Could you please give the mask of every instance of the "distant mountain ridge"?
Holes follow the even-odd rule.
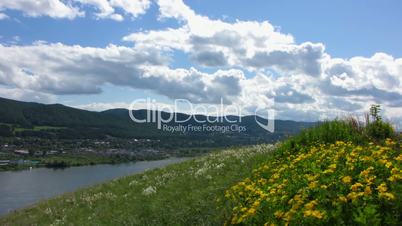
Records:
[[[242,116],[239,126],[245,126],[248,130],[238,134],[230,132],[225,134],[213,132],[173,133],[157,129],[156,123],[135,123],[130,118],[127,109],[111,109],[100,112],[96,112],[79,109],[58,104],[42,104],[38,103],[17,101],[9,99],[0,98],[0,124],[16,127],[29,128],[34,128],[38,126],[45,126],[51,128],[38,131],[21,132],[14,135],[23,136],[46,136],[50,134],[55,137],[62,138],[72,138],[76,139],[85,138],[101,138],[107,136],[123,138],[138,138],[183,137],[187,138],[192,137],[207,137],[213,139],[218,139],[223,137],[235,139],[238,138],[255,138],[261,140],[277,140],[296,133],[303,129],[314,125],[316,123],[308,122],[298,122],[287,120],[275,120],[275,133],[270,133],[259,127],[255,120],[255,116]],[[142,119],[146,118],[147,110],[134,110],[133,113],[136,118]],[[181,125],[198,124],[193,118],[185,123],[180,123]],[[190,116],[182,113],[177,113],[178,119],[184,119]],[[166,112],[161,112],[162,118],[168,118],[171,114]],[[204,120],[208,117],[204,115],[197,115],[197,119]],[[215,124],[218,125],[230,125],[229,121]],[[179,123],[171,122],[166,124],[173,126],[179,125]],[[232,120],[241,118],[238,116],[228,116]],[[258,120],[263,122],[265,119],[258,117]],[[52,127],[60,128],[52,130]]]

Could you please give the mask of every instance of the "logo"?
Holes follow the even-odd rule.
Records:
[[[186,99],[176,99],[172,105],[157,103],[155,99],[136,99],[129,105],[129,116],[134,123],[154,123],[158,129],[172,133],[177,132],[185,133],[204,132],[221,132],[219,133],[235,132],[239,133],[247,131],[246,125],[242,124],[243,116],[242,112],[244,108],[236,105],[224,105],[222,97],[219,104],[194,104],[190,101]],[[258,126],[267,131],[273,133],[275,125],[275,110],[259,107],[254,110],[254,119]],[[136,109],[143,109],[140,114]]]

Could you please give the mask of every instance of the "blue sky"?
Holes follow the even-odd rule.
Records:
[[[0,61],[0,95],[4,97],[48,103],[55,102],[99,111],[108,107],[120,107],[136,98],[151,97],[161,102],[168,102],[176,98],[185,98],[201,104],[214,104],[219,96],[230,103],[245,105],[245,109],[254,109],[261,103],[270,104],[267,99],[274,98],[282,101],[274,106],[283,118],[311,120],[328,117],[333,117],[346,112],[361,112],[371,103],[379,103],[387,106],[389,118],[399,118],[402,106],[402,59],[401,1],[348,0],[330,1],[309,0],[301,1],[261,1],[197,0],[191,1],[171,0],[133,0],[134,4],[129,6],[126,0],[97,0],[89,3],[84,0],[44,0],[42,5],[32,5],[32,1],[26,0],[7,1],[0,0],[0,42],[2,46]],[[236,43],[236,39],[240,40],[236,46],[229,46],[229,41]],[[69,63],[90,62],[78,66]],[[98,66],[103,64],[110,66],[106,69]],[[250,95],[257,98],[249,101]],[[78,57],[72,59],[67,54]],[[257,89],[256,85],[266,85]],[[116,48],[108,48],[111,44]],[[203,88],[197,91],[192,89]]]
[[[402,46],[400,42],[402,38],[402,29],[400,23],[402,19],[402,2],[397,0],[378,1],[374,0],[361,0],[351,1],[347,0],[331,1],[310,0],[300,1],[285,0],[281,1],[237,1],[223,0],[217,1],[211,0],[184,1],[198,13],[217,19],[224,19],[229,21],[242,20],[270,21],[274,25],[280,27],[283,32],[293,34],[298,42],[308,41],[325,43],[328,52],[332,55],[337,57],[370,56],[377,52],[383,52],[391,54],[395,57],[402,57]],[[159,7],[153,3],[148,12],[138,18],[121,22],[110,20],[97,20],[93,18],[81,18],[72,20],[64,19],[54,19],[47,17],[34,18],[22,16],[23,12],[10,9],[7,14],[14,19],[0,20],[2,43],[7,40],[12,41],[14,36],[18,36],[22,39],[19,44],[29,44],[38,40],[45,40],[49,42],[60,42],[71,45],[76,44],[87,46],[102,47],[111,43],[125,45],[130,44],[120,41],[122,37],[132,32],[151,29],[157,29],[176,25],[175,21],[168,20],[161,22],[157,20]]]

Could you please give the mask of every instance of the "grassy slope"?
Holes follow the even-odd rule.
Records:
[[[222,201],[225,189],[251,175],[252,170],[264,162],[273,149],[273,145],[261,145],[247,148],[227,150],[210,154],[203,157],[136,175],[123,178],[65,195],[57,198],[42,202],[33,207],[18,211],[0,219],[0,225],[28,225],[35,224],[39,225],[60,224],[87,225],[119,225],[123,224],[138,225],[221,225],[227,217],[228,210]]]
[[[302,158],[304,151],[310,151],[311,147],[323,143],[330,144],[340,140],[365,146],[371,141],[382,143],[383,139],[393,134],[392,129],[388,124],[380,122],[363,127],[355,126],[354,122],[342,121],[326,122],[315,128],[302,132],[299,136],[287,140],[272,153],[273,146],[255,146],[247,148],[217,152],[204,157],[137,175],[123,178],[97,186],[83,190],[41,203],[31,208],[19,211],[0,219],[0,225],[26,225],[35,224],[39,225],[60,224],[85,225],[185,225],[221,225],[227,220],[233,217],[232,204],[223,197],[226,190],[247,178],[252,178],[262,164],[271,165],[277,160],[286,159],[290,157]],[[365,212],[356,217],[362,221],[373,219],[371,207],[361,211]],[[318,168],[306,161],[306,165],[300,168],[305,172],[317,170],[321,172],[325,168]],[[386,174],[378,174],[376,184],[388,180],[388,170]],[[400,180],[391,186],[389,191],[400,193]],[[397,198],[390,201],[398,203],[396,214],[400,212],[401,200],[399,194]],[[332,156],[338,152],[325,148],[318,155],[328,153]],[[373,164],[380,161],[382,155],[372,156]],[[392,152],[392,158],[400,154],[400,148]],[[246,193],[238,195],[249,195],[251,187],[246,187]],[[266,216],[273,213],[268,211],[256,216]],[[253,208],[250,214],[254,216],[258,208]],[[396,219],[402,215],[394,215],[391,219]],[[373,193],[380,188],[373,187]],[[313,195],[307,199],[318,198]],[[353,189],[345,185],[345,189]],[[291,183],[289,190],[295,184]],[[290,175],[296,172],[291,170]],[[369,152],[377,153],[377,150]],[[314,225],[316,221],[310,221]],[[285,203],[284,208],[289,206]],[[329,157],[331,161],[335,158]]]

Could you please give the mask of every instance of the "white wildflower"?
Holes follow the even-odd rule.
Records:
[[[156,193],[156,188],[154,186],[151,186],[147,187],[147,188],[143,190],[142,194],[146,196]]]
[[[130,188],[131,186],[135,186],[135,185],[139,184],[139,182],[135,180],[134,180],[129,183]]]

